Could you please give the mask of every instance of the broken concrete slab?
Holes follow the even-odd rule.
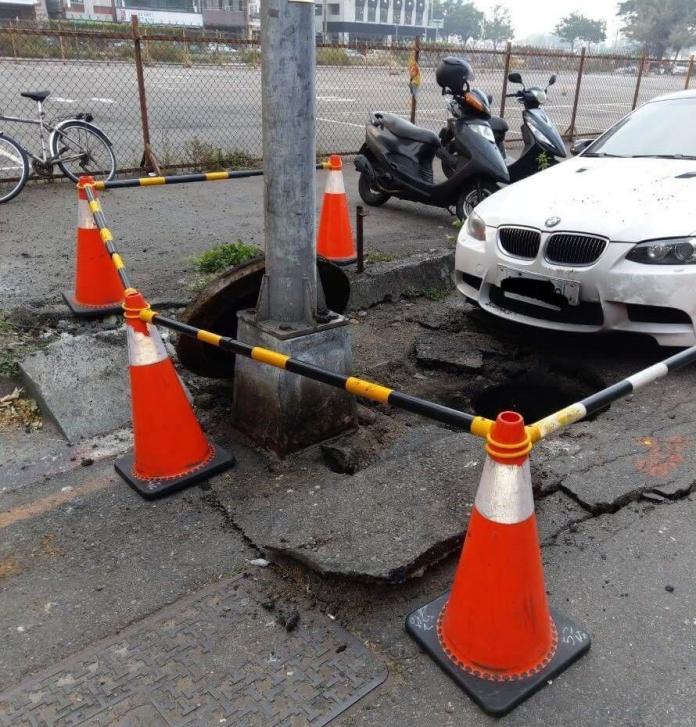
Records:
[[[485,333],[472,330],[444,336],[440,333],[425,333],[417,338],[415,344],[415,352],[417,363],[426,368],[442,369],[457,372],[478,371],[483,367],[485,358],[495,357],[507,359],[515,357],[509,348],[498,339]]]
[[[484,451],[479,440],[466,434],[441,431],[441,436],[434,441],[428,427],[420,443],[418,429],[410,433],[407,451],[398,448],[395,455],[350,476],[327,472],[325,476],[311,480],[284,478],[280,486],[270,481],[264,491],[250,493],[246,487],[230,478],[219,487],[226,500],[234,501],[234,520],[249,539],[269,554],[293,559],[322,574],[334,574],[369,582],[400,582],[458,549],[468,522],[484,458]]]
[[[461,295],[457,292],[442,301],[438,301],[426,307],[419,307],[405,315],[405,320],[409,322],[415,322],[427,329],[459,332],[467,326],[468,317],[475,308]]]
[[[362,274],[350,273],[351,291],[347,310],[357,310],[371,307],[385,301],[396,301],[403,296],[414,296],[426,292],[452,289],[454,285],[452,277],[454,268],[454,253],[452,249],[428,251],[393,261],[368,265]]]
[[[582,507],[563,492],[557,491],[535,502],[540,542],[543,546],[552,543],[559,534],[588,518],[592,517],[591,513]]]
[[[128,425],[131,417],[128,381],[128,359],[125,333],[123,329],[78,336],[62,335],[60,339],[20,363],[20,371],[23,382],[30,394],[36,399],[44,413],[54,420],[60,430],[70,442],[76,442],[83,438],[107,433]]]

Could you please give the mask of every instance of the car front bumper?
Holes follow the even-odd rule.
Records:
[[[487,238],[485,242],[474,239],[462,228],[457,242],[455,258],[455,282],[460,292],[489,312],[504,318],[537,327],[574,332],[623,331],[651,335],[662,346],[690,346],[696,344],[696,265],[673,266],[649,265],[629,261],[624,258],[635,243],[610,242],[598,260],[593,265],[573,267],[555,264],[543,259],[547,235],[543,233],[539,254],[532,260],[511,256],[499,246],[497,228],[487,227]],[[552,281],[559,291],[568,290],[571,298],[577,295],[575,304],[556,305],[533,296],[523,295],[503,289],[503,279],[518,275],[530,279]]]

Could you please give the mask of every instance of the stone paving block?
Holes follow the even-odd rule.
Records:
[[[122,329],[87,335],[65,336],[21,362],[20,371],[25,386],[46,414],[54,420],[61,431],[70,442],[76,442],[83,438],[107,433],[128,425],[131,417],[128,377],[128,358],[125,334]]]

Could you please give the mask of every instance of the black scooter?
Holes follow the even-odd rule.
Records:
[[[556,75],[551,75],[546,90],[536,86],[525,88],[520,72],[511,72],[508,77],[509,82],[523,85],[523,89],[505,96],[515,98],[525,107],[522,114],[523,120],[521,129],[524,146],[522,153],[518,159],[507,157],[504,142],[509,126],[503,118],[491,117],[490,122],[496,143],[507,166],[511,184],[558,163],[558,158],[565,158],[567,154],[562,138],[545,112],[541,107],[546,100],[548,88],[556,82]],[[456,153],[449,127],[445,127],[440,133],[442,143],[450,153],[450,158],[443,159],[442,165],[445,176],[451,177],[459,166],[450,164],[451,159]],[[459,106],[454,98],[449,105],[450,112],[456,117],[459,113]]]
[[[355,166],[360,175],[358,192],[365,203],[372,206],[381,206],[392,196],[402,199],[445,208],[454,207],[460,220],[465,219],[476,205],[499,188],[497,183],[506,183],[510,180],[507,168],[497,146],[489,123],[490,107],[480,91],[470,90],[468,84],[460,97],[461,115],[452,121],[452,140],[456,158],[442,147],[439,136],[430,130],[418,127],[399,117],[374,111],[366,128],[365,142],[355,160]],[[461,160],[456,172],[443,182],[433,183],[433,161],[436,156],[454,166]]]

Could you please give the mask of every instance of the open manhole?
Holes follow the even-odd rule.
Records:
[[[475,414],[494,420],[500,412],[508,410],[519,412],[527,423],[532,423],[588,396],[605,387],[600,377],[584,372],[579,376],[572,372],[561,371],[557,370],[533,371],[496,385],[489,386],[471,398],[471,406]]]

